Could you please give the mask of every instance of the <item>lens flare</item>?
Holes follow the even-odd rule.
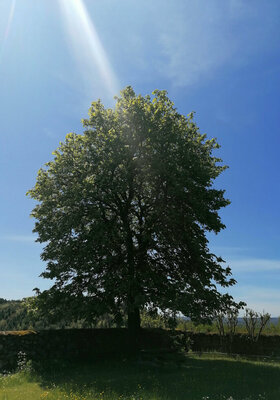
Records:
[[[14,15],[16,3],[16,0],[13,0],[11,6],[7,22],[6,28],[5,30],[1,48],[0,49],[0,63],[2,60],[3,54],[5,49],[8,38],[10,31]]]
[[[103,83],[111,96],[119,92],[117,80],[111,67],[105,51],[99,38],[98,34],[85,6],[83,0],[59,0],[59,2],[68,36],[71,49],[74,53],[83,74],[83,78],[86,79],[87,83],[95,87],[97,86],[101,77]],[[96,75],[96,66],[98,71],[98,75]]]

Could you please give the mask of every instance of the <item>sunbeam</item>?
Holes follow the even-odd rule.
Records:
[[[83,78],[87,80],[87,83],[95,87],[99,79],[95,72],[97,67],[100,76],[110,95],[115,95],[119,91],[117,80],[108,60],[106,53],[98,36],[97,32],[85,6],[83,0],[59,0],[65,25],[69,36],[71,47],[75,54],[83,74]]]
[[[0,49],[0,63],[1,63],[3,55],[6,45],[10,30],[14,15],[15,10],[16,0],[12,0],[12,2],[8,18],[7,23],[5,30],[3,40]]]

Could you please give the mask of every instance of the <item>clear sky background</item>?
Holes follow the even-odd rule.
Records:
[[[0,204],[0,298],[15,299],[30,296],[34,287],[46,288],[50,284],[37,276],[45,269],[40,257],[41,247],[35,243],[32,233],[34,222],[29,215],[35,203],[24,195],[34,185],[38,169],[52,157],[51,153],[71,130],[82,134],[81,118],[86,117],[91,101],[101,98],[107,107],[114,105],[113,96],[127,85],[132,85],[136,92],[145,95],[156,89],[166,89],[179,111],[184,114],[196,110],[196,121],[202,131],[210,137],[216,137],[221,145],[219,155],[229,167],[215,184],[224,189],[232,203],[220,213],[227,228],[218,235],[209,235],[211,249],[226,260],[238,282],[230,291],[238,300],[246,301],[249,307],[269,312],[274,316],[280,315],[280,183],[279,131],[280,51],[280,5],[279,0],[96,0],[0,0]]]

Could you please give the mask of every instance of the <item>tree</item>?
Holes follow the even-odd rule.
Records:
[[[157,309],[174,314],[179,312],[196,320],[211,319],[215,311],[237,305],[229,294],[220,294],[216,285],[227,287],[235,283],[229,267],[224,268],[222,259],[209,251],[206,232],[218,232],[224,227],[218,214],[219,209],[229,204],[229,200],[225,199],[224,191],[213,188],[213,182],[225,168],[213,153],[219,147],[215,139],[207,140],[206,135],[202,135],[193,120],[193,113],[187,117],[180,115],[164,91],[153,91],[153,97],[136,95],[131,87],[127,87],[116,100],[115,109],[105,108],[100,100],[92,103],[88,119],[83,120],[84,134],[69,133],[54,153],[54,158],[39,170],[35,187],[27,193],[38,202],[31,215],[37,219],[34,230],[38,235],[38,241],[46,244],[40,257],[48,264],[41,276],[54,280],[54,286],[38,295],[37,304],[50,315],[76,316],[90,320],[107,313],[113,314],[116,320],[120,322],[124,309],[129,330],[135,332],[140,328],[140,310],[145,307],[151,310]]]

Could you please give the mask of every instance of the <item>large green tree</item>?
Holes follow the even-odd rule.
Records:
[[[42,276],[54,280],[53,286],[38,295],[38,304],[50,314],[60,311],[61,315],[89,319],[109,312],[119,320],[123,311],[127,317],[129,330],[137,330],[140,325],[140,312],[144,307],[172,312],[180,312],[194,319],[210,318],[216,310],[222,310],[235,304],[231,296],[219,292],[217,285],[228,287],[236,282],[231,277],[230,268],[223,268],[223,260],[210,252],[206,232],[219,232],[224,227],[218,214],[219,209],[229,204],[222,190],[213,188],[213,182],[225,168],[215,154],[215,150],[219,147],[215,139],[209,140],[199,132],[191,114],[187,117],[180,115],[164,91],[154,91],[152,96],[137,96],[131,87],[127,87],[116,100],[116,105],[114,109],[104,107],[101,101],[93,102],[89,111],[89,118],[83,120],[84,134],[69,133],[54,153],[54,158],[39,170],[35,187],[27,193],[38,202],[31,215],[37,219],[34,230],[38,235],[38,241],[45,244],[41,257],[47,264]]]

